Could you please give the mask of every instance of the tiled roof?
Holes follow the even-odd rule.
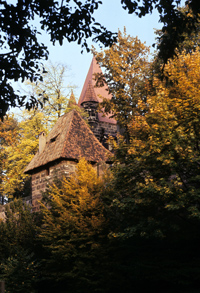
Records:
[[[68,103],[68,107],[71,107],[77,104],[76,101],[73,91],[72,89],[71,93]]]
[[[92,84],[92,82],[90,79],[89,82],[88,82],[84,97],[83,98],[81,104],[85,102],[91,102],[89,101],[96,102],[98,103],[98,100],[95,93],[94,88]]]
[[[99,97],[101,96],[105,98],[110,100],[112,97],[112,95],[108,93],[108,88],[105,84],[103,87],[96,87],[96,83],[94,74],[98,73],[102,73],[102,71],[95,58],[96,57],[93,57],[87,76],[81,93],[78,104],[80,106],[85,99],[86,94],[87,92],[88,84],[92,85],[92,86],[98,102],[101,103],[102,101],[103,100]],[[102,113],[98,113],[98,115],[99,121],[106,122],[113,124],[115,124],[117,123],[115,119],[114,118],[110,118],[111,115],[106,115]]]
[[[24,173],[32,173],[34,169],[38,168],[56,160],[61,159],[68,159],[77,160],[83,157],[90,162],[96,162],[105,161],[110,162],[111,153],[106,149],[103,146],[94,135],[79,113],[74,110],[60,117],[55,125],[47,137],[45,146],[44,150],[40,154],[39,150],[26,168]]]

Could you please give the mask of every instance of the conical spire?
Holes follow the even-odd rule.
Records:
[[[71,93],[68,103],[67,107],[68,105],[68,108],[72,108],[72,107],[77,105],[76,100],[72,89],[71,92]]]
[[[81,106],[83,102],[89,99],[88,94],[88,90],[93,91],[93,93],[90,97],[92,102],[94,101],[94,96],[98,103],[102,103],[102,99],[101,96],[105,98],[110,100],[112,97],[111,93],[110,95],[109,93],[107,84],[101,87],[96,87],[95,74],[103,74],[101,69],[96,60],[94,56],[93,58],[84,84],[78,103],[78,105]],[[99,121],[106,122],[113,124],[116,124],[116,120],[113,118],[109,118],[109,115],[103,115],[102,113],[98,113],[98,117]]]
[[[83,99],[81,103],[81,105],[85,102],[94,102],[98,103],[98,100],[95,93],[94,88],[92,84],[92,82],[93,81],[89,80]]]

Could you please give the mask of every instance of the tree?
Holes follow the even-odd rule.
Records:
[[[60,184],[54,184],[50,186],[44,198],[44,201],[41,207],[42,218],[43,224],[40,230],[39,237],[43,245],[47,252],[46,258],[44,262],[44,266],[47,276],[45,277],[54,280],[54,285],[58,286],[63,282],[67,291],[72,292],[81,290],[83,292],[93,291],[94,285],[97,289],[99,277],[98,272],[100,265],[99,261],[101,257],[101,246],[104,236],[103,232],[105,225],[105,220],[103,212],[103,207],[101,199],[101,191],[103,184],[102,179],[97,177],[97,173],[93,167],[82,158],[77,165],[76,174],[68,178],[63,178]]]
[[[99,53],[93,50],[96,59],[100,66],[105,69],[104,75],[96,75],[97,85],[100,85],[105,82],[108,84],[109,92],[113,95],[111,100],[104,99],[102,105],[104,112],[111,112],[120,125],[124,129],[126,140],[129,141],[128,125],[135,115],[137,115],[138,110],[137,105],[139,100],[145,100],[147,93],[147,81],[149,73],[149,65],[148,58],[149,48],[144,45],[138,38],[134,38],[129,35],[126,35],[126,29],[123,35],[119,30],[118,35],[117,43],[113,44],[112,47]]]
[[[48,32],[53,43],[57,41],[62,44],[65,37],[69,42],[76,41],[88,50],[86,39],[93,36],[93,40],[108,45],[112,43],[114,35],[100,24],[95,22],[95,20],[92,16],[94,12],[102,1],[88,0],[83,3],[75,0],[69,1],[59,1],[49,0],[45,2],[40,0],[17,0],[12,3],[8,1],[2,1],[1,6],[1,21],[0,26],[2,32],[0,42],[2,52],[0,56],[1,70],[1,82],[0,87],[1,91],[0,104],[0,114],[2,118],[10,107],[20,106],[25,105],[28,109],[39,102],[32,97],[27,101],[25,96],[20,96],[15,93],[10,81],[30,79],[31,81],[35,81],[40,78],[40,60],[47,59],[48,55],[47,47],[43,44],[38,42],[37,37],[42,30]],[[39,16],[40,21],[40,28],[35,27],[30,23]]]
[[[52,127],[60,116],[69,111],[68,107],[68,103],[70,94],[69,88],[75,87],[73,86],[65,86],[65,81],[66,73],[68,69],[66,65],[60,64],[55,64],[49,63],[49,65],[45,67],[45,71],[42,75],[42,80],[35,83],[28,82],[26,83],[28,90],[31,86],[31,95],[35,97],[36,100],[41,101],[45,101],[43,105],[40,109],[49,120],[49,127]]]
[[[17,128],[14,129],[14,134],[12,131],[12,142],[6,143],[2,141],[2,146],[4,155],[3,166],[3,176],[1,185],[2,187],[2,195],[7,198],[22,197],[29,196],[31,191],[30,186],[30,176],[25,174],[24,175],[24,170],[35,154],[38,149],[39,141],[38,136],[40,132],[45,131],[47,132],[47,120],[45,124],[45,118],[44,114],[37,111],[32,110],[32,111],[23,113],[23,120],[17,123]],[[9,139],[9,131],[4,134],[6,141]],[[4,129],[7,121],[1,123]]]
[[[115,149],[116,160],[113,167],[114,179],[106,198],[105,207],[110,223],[110,237],[117,243],[116,261],[119,267],[124,268],[123,274],[127,277],[127,283],[140,287],[145,279],[149,289],[157,286],[159,292],[164,285],[166,292],[177,291],[175,292],[198,290],[199,261],[200,257],[198,246],[200,239],[199,231],[200,221],[199,198],[200,194],[199,175],[199,135],[200,131],[199,126],[199,77],[200,53],[198,48],[190,54],[183,52],[177,53],[177,57],[167,63],[164,70],[165,80],[154,77],[154,87],[156,91],[148,94],[145,104],[141,99],[138,105],[138,115],[132,117],[132,122],[129,122],[130,144],[126,143],[123,138],[119,139]],[[117,254],[128,260],[128,262],[123,261]],[[145,108],[145,115],[139,114]]]
[[[111,45],[116,39],[116,35],[109,31],[100,24],[95,22],[93,15],[95,11],[102,2],[98,0],[87,0],[83,3],[76,0],[57,2],[59,1],[49,0],[44,3],[42,0],[16,0],[14,4],[4,1],[2,2],[1,15],[1,22],[0,26],[2,31],[1,40],[1,44],[2,52],[0,56],[1,64],[1,81],[0,117],[3,118],[9,107],[13,107],[26,105],[27,108],[34,106],[39,102],[32,97],[27,101],[25,96],[20,96],[15,93],[10,81],[23,80],[27,79],[35,80],[40,78],[39,64],[40,60],[48,57],[48,52],[45,44],[39,44],[37,37],[38,33],[43,30],[48,32],[53,43],[58,41],[61,45],[65,37],[69,42],[76,41],[88,50],[87,38],[93,37],[93,41],[100,42],[105,45]],[[182,39],[182,34],[186,29],[190,34],[196,26],[199,9],[198,0],[184,1],[192,12],[193,16],[189,14],[185,17],[176,7],[180,4],[181,0],[171,1],[166,0],[162,1],[158,0],[144,1],[141,5],[139,0],[121,0],[122,7],[130,13],[134,13],[140,17],[152,12],[155,7],[160,15],[160,21],[164,23],[163,30],[162,41],[159,48],[162,59],[165,61],[174,54],[176,48]],[[37,29],[31,25],[31,21],[39,17],[41,27]]]
[[[169,230],[173,230],[181,232],[181,225],[187,222],[189,227],[191,222],[191,229],[195,227],[194,222],[199,225],[199,161],[199,77],[199,63],[200,59],[199,48],[191,54],[179,54],[175,59],[168,62],[165,69],[165,73],[169,84],[166,88],[166,84],[155,77],[154,82],[157,94],[147,97],[148,111],[145,115],[138,115],[134,117],[129,127],[131,138],[130,147],[121,141],[116,151],[117,158],[123,165],[116,166],[116,189],[119,196],[119,205],[124,201],[126,207],[130,212],[130,216],[133,222],[129,228],[125,228],[127,233],[145,235],[159,235],[164,238]],[[146,103],[138,103],[138,108],[146,107]]]
[[[75,86],[70,84],[66,86],[65,83],[66,73],[68,70],[67,66],[60,64],[55,64],[49,63],[49,65],[45,67],[45,71],[42,75],[43,80],[35,83],[30,81],[25,83],[26,87],[23,88],[24,91],[29,93],[29,95],[34,96],[36,100],[40,101],[44,101],[43,107],[38,107],[39,112],[43,113],[46,118],[48,125],[49,130],[51,129],[59,117],[73,109],[76,109],[83,117],[87,116],[81,108],[77,106],[75,97],[73,93],[73,89]]]
[[[162,32],[158,46],[159,53],[159,57],[166,63],[168,59],[173,57],[176,52],[175,50],[181,45],[185,38],[184,32],[187,36],[191,34],[197,29],[199,21],[198,17],[200,10],[197,0],[191,0],[185,1],[186,10],[185,11],[178,9],[180,4],[181,4],[181,0],[176,1],[172,0],[170,1],[166,0],[162,1],[159,0],[143,1],[142,6],[139,0],[121,0],[122,5],[123,8],[128,10],[128,13],[135,13],[137,16],[142,17],[150,13],[155,9],[157,10],[160,16],[160,20],[163,24]]]
[[[178,9],[181,14],[183,19],[187,19],[188,17],[191,19],[195,18],[195,27],[191,28],[190,23],[186,23],[184,28],[183,30],[181,29],[176,32],[180,35],[179,36],[174,43],[176,43],[176,47],[172,48],[174,52],[173,53],[172,57],[178,53],[176,52],[182,53],[180,52],[186,51],[186,53],[190,53],[198,46],[199,46],[200,41],[199,28],[199,15],[198,15],[194,17],[193,12],[188,6],[186,6]],[[165,37],[163,34],[163,30],[158,30],[156,31],[157,39],[157,45],[156,43],[157,48],[161,48],[161,49],[158,54],[157,53],[156,60],[157,58],[161,64],[166,63],[166,62],[168,58],[164,57],[164,53],[162,51],[162,47],[164,47],[163,43],[165,39],[166,38],[170,38],[170,37],[165,31]]]
[[[16,119],[15,120],[13,116],[6,116],[4,120],[4,122],[0,122],[0,194],[1,204],[4,204],[5,200],[5,196],[4,189],[3,184],[4,186],[4,180],[6,176],[6,169],[5,164],[8,156],[7,155],[6,148],[10,146],[11,148],[14,144],[17,136],[18,128],[18,123]]]
[[[0,237],[1,235],[0,252],[1,261],[0,268],[0,278],[5,280],[6,286],[6,292],[14,293],[15,292],[35,292],[35,286],[39,271],[38,268],[38,263],[35,256],[35,252],[36,226],[33,213],[31,213],[31,207],[27,205],[20,200],[14,200],[13,202],[5,206],[5,220],[0,219]]]

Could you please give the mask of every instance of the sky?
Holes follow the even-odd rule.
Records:
[[[122,8],[121,1],[119,0],[102,0],[103,4],[99,6],[98,10],[94,14],[96,21],[100,23],[113,32],[117,32],[118,30],[123,31],[126,26],[126,31],[130,36],[135,37],[137,36],[142,42],[146,42],[146,46],[152,46],[153,43],[155,43],[155,37],[154,29],[158,29],[163,26],[159,23],[159,15],[155,12],[140,19],[136,16],[132,14],[128,14],[128,12]],[[68,76],[65,81],[66,85],[74,85],[78,87],[73,91],[77,100],[80,95],[84,82],[92,60],[92,56],[91,53],[87,53],[86,51],[81,54],[82,47],[76,43],[68,43],[66,40],[61,47],[58,43],[54,46],[50,43],[48,35],[42,34],[42,42],[48,46],[49,54],[49,60],[52,64],[61,63],[65,65],[70,69],[67,73]],[[89,45],[94,45],[98,51],[98,45],[89,41]],[[155,50],[152,48],[151,53]]]

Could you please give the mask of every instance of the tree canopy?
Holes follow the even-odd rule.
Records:
[[[44,261],[44,268],[48,273],[46,277],[50,278],[59,283],[61,281],[65,284],[65,288],[70,292],[78,291],[81,287],[83,292],[92,291],[93,285],[98,286],[100,277],[97,273],[99,269],[93,270],[94,265],[99,267],[98,260],[101,252],[101,244],[104,238],[103,231],[106,225],[101,197],[102,188],[105,183],[102,178],[98,177],[96,171],[93,166],[86,162],[85,159],[81,159],[77,165],[76,172],[68,178],[64,178],[58,183],[51,184],[45,193],[41,208],[42,218],[42,225],[39,231],[39,237],[43,245],[47,252],[46,258]]]
[[[164,59],[160,58],[157,66],[158,70],[149,71],[149,64],[143,56],[147,49],[137,38],[119,34],[119,43],[114,44],[112,48],[96,55],[100,64],[105,66],[108,80],[114,97],[106,106],[113,111],[119,121],[125,125],[129,136],[128,140],[119,135],[117,143],[113,147],[115,160],[112,166],[109,181],[98,178],[95,169],[84,160],[80,160],[75,175],[51,184],[44,195],[37,221],[30,208],[17,201],[6,207],[5,221],[0,221],[0,235],[2,239],[0,247],[0,255],[3,261],[0,267],[0,276],[5,279],[11,292],[37,291],[38,287],[43,292],[62,291],[64,286],[68,292],[132,292],[134,287],[135,292],[199,292],[200,255],[199,250],[200,237],[199,233],[200,223],[200,186],[199,182],[200,166],[200,71],[200,50],[194,38],[191,43],[189,33],[185,51],[183,42],[180,50],[176,49],[174,57],[169,59],[163,68]],[[6,158],[10,158],[10,167],[7,172],[9,180],[14,177],[12,170],[20,175],[17,165],[16,155],[18,151],[19,167],[36,150],[36,130],[40,131],[45,124],[38,120],[37,110],[32,117],[18,123],[11,117],[0,124],[0,140],[1,160],[0,181],[7,175],[4,168]],[[149,7],[150,3],[167,5],[167,1],[160,1],[142,1]],[[17,180],[12,185],[8,183],[8,189],[16,186]],[[73,94],[69,104],[74,105]],[[140,3],[126,0],[127,5],[131,3]],[[173,2],[168,2],[170,8]]]
[[[138,17],[142,17],[156,9],[160,17],[160,21],[163,25],[162,32],[159,38],[158,51],[159,49],[159,57],[166,63],[168,59],[173,57],[175,54],[175,49],[179,48],[180,44],[184,41],[185,36],[184,33],[188,35],[192,34],[197,28],[199,23],[198,17],[200,10],[198,0],[189,0],[185,1],[185,11],[180,10],[181,0],[169,0],[144,0],[141,5],[140,0],[121,0],[122,6],[123,8],[128,10],[128,13],[135,13]]]
[[[103,50],[99,53],[93,50],[96,59],[99,64],[104,70],[104,74],[96,74],[97,86],[101,86],[102,84],[106,83],[112,96],[111,100],[105,99],[101,105],[104,111],[113,115],[123,129],[128,142],[129,140],[129,136],[128,125],[134,116],[137,115],[138,109],[136,106],[139,100],[145,100],[147,93],[147,82],[149,75],[150,64],[148,60],[149,48],[136,37],[132,37],[126,34],[126,30],[124,28],[124,32],[119,31],[117,41],[111,48]]]
[[[37,36],[40,31],[46,31],[50,36],[50,40],[54,43],[58,41],[62,46],[64,38],[71,42],[76,42],[88,50],[87,38],[91,38],[95,42],[99,42],[106,46],[110,46],[116,39],[116,34],[109,31],[101,24],[97,23],[93,15],[94,13],[103,2],[99,0],[91,0],[79,1],[75,0],[67,1],[60,1],[50,0],[46,1],[38,0],[17,0],[12,3],[8,1],[1,1],[0,21],[0,27],[1,31],[0,42],[1,51],[0,58],[1,79],[0,88],[0,117],[2,118],[10,107],[23,106],[30,108],[40,102],[32,96],[29,99],[16,93],[11,83],[13,81],[29,79],[33,81],[41,77],[40,61],[48,58],[48,49],[43,43],[39,43]],[[173,56],[176,48],[184,38],[183,32],[187,31],[189,34],[196,29],[198,22],[199,5],[197,0],[185,1],[189,12],[185,14],[176,8],[181,2],[181,0],[172,1],[164,0],[146,0],[141,4],[139,0],[121,0],[122,7],[130,13],[134,13],[140,17],[152,12],[156,8],[160,16],[160,21],[164,24],[160,38],[159,49],[161,58],[166,62],[168,58]],[[37,18],[40,20],[40,27],[33,27],[32,21]]]
[[[132,117],[132,121],[129,125],[130,141],[128,145],[121,140],[117,146],[116,151],[116,189],[115,198],[113,205],[114,210],[117,208],[127,213],[120,213],[127,219],[120,221],[126,223],[125,228],[121,235],[126,235],[126,237],[134,235],[140,235],[146,237],[167,237],[168,233],[176,233],[176,237],[182,235],[182,227],[185,227],[185,233],[196,229],[199,225],[200,214],[199,207],[199,132],[200,134],[199,125],[199,62],[200,58],[199,47],[192,53],[177,53],[177,57],[167,63],[164,72],[167,79],[162,81],[154,75],[154,83],[155,91],[148,95],[146,103],[140,101],[137,106],[140,110],[147,108],[145,115],[139,114]],[[126,226],[129,221],[130,226]]]
[[[32,97],[27,101],[24,96],[20,96],[14,92],[11,81],[30,79],[32,81],[37,80],[40,76],[41,70],[40,61],[48,58],[48,49],[44,44],[39,42],[37,37],[41,30],[46,31],[50,36],[50,40],[54,43],[57,41],[62,45],[64,39],[66,38],[69,42],[76,41],[88,50],[87,38],[92,37],[93,41],[100,42],[106,45],[110,45],[115,39],[114,34],[109,31],[95,20],[92,16],[94,12],[102,1],[89,0],[85,1],[61,1],[50,0],[46,1],[38,0],[17,0],[11,3],[8,1],[1,1],[0,21],[0,27],[1,31],[0,42],[1,51],[0,58],[1,83],[0,84],[0,116],[3,117],[9,108],[24,105],[29,108],[36,104],[37,100]],[[40,21],[40,27],[34,27],[31,22],[39,16]]]
[[[25,87],[23,87],[24,91],[30,96],[33,96],[34,98],[42,103],[44,100],[43,106],[38,108],[39,112],[43,112],[48,121],[50,129],[54,125],[58,118],[69,110],[68,103],[70,98],[71,90],[69,90],[76,87],[69,84],[65,85],[67,75],[69,70],[67,66],[61,63],[53,64],[50,61],[49,64],[45,66],[45,72],[41,74],[42,77],[42,81],[32,82],[29,81],[25,83]]]
[[[34,250],[36,235],[36,224],[34,221],[34,216],[31,212],[31,207],[22,202],[22,200],[14,200],[13,202],[5,206],[5,216],[4,220],[0,219],[0,236],[1,234],[0,253],[1,260],[0,267],[0,271],[1,279],[5,280],[6,284],[6,292],[35,292],[33,283],[34,285],[36,278],[38,265],[36,264],[36,260],[34,256]]]

